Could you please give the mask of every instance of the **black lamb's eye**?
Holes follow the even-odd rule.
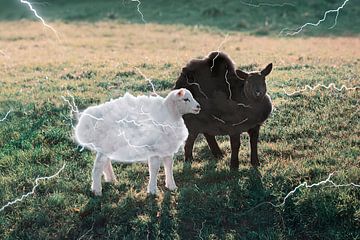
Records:
[[[186,102],[188,101],[189,102],[191,101],[187,98],[184,98],[186,99],[182,99]]]

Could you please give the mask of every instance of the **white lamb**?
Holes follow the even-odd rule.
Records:
[[[157,175],[162,161],[163,162],[165,171],[165,182],[168,189],[173,190],[177,188],[173,176],[173,156],[184,142],[189,134],[182,118],[183,114],[191,113],[196,114],[200,112],[200,105],[193,97],[189,91],[185,89],[170,91],[166,98],[158,96],[140,96],[136,97],[128,93],[118,99],[110,101],[100,105],[87,108],[84,112],[82,112],[75,130],[75,137],[77,142],[84,147],[97,152],[92,173],[92,190],[95,195],[102,195],[101,178],[103,172],[106,182],[115,182],[116,178],[113,171],[111,161],[132,163],[135,162],[148,162],[150,177],[147,192],[155,195],[157,188]]]

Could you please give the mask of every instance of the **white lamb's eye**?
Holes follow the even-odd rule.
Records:
[[[189,102],[191,101],[187,98],[184,98],[186,99],[182,99],[186,102],[188,101]]]

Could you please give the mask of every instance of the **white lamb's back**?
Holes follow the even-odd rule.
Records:
[[[187,137],[188,133],[183,121],[181,117],[177,122],[167,122],[168,113],[164,107],[164,98],[158,96],[154,97],[142,96],[135,97],[127,93],[124,96],[97,106],[89,107],[82,113],[75,130],[75,137],[79,144],[88,148],[102,153],[114,160],[126,162],[146,161],[150,157],[155,155],[162,156],[171,155],[176,152]]]

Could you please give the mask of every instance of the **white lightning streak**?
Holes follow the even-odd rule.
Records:
[[[224,124],[226,124],[226,122],[220,118],[216,117],[215,115],[211,115],[213,118],[219,121]]]
[[[104,120],[103,118],[99,118],[87,113],[81,112],[79,112],[78,108],[75,102],[74,96],[72,95],[68,92],[68,94],[71,98],[72,99],[72,103],[67,99],[63,96],[61,96],[62,99],[66,102],[67,102],[71,110],[70,117],[71,116],[72,118],[72,114],[71,113],[78,113],[76,114],[87,116],[98,121],[102,121]]]
[[[242,124],[248,120],[248,118],[246,118],[240,122],[233,124],[231,125],[234,126],[241,125]]]
[[[153,147],[150,145],[145,144],[143,145],[135,145],[131,144],[129,139],[126,136],[124,131],[123,131],[119,133],[119,136],[123,136],[124,139],[127,143],[129,147],[130,146],[131,147],[137,151],[138,151],[137,148],[147,148],[151,149]],[[154,145],[155,145],[157,141],[153,144]]]
[[[144,20],[144,16],[140,9],[141,1],[139,0],[130,0],[133,2],[137,2],[138,3],[137,6],[137,10],[138,12],[141,16],[142,21],[145,23],[147,22]]]
[[[73,123],[73,113],[79,114],[76,116],[80,117],[82,115],[87,116],[98,121],[102,121],[104,120],[103,118],[99,118],[87,113],[81,112],[83,113],[80,113],[77,106],[75,102],[74,96],[68,92],[66,93],[71,97],[72,101],[73,102],[71,102],[63,96],[60,97],[68,104],[68,105],[70,109],[70,122],[73,129],[75,130],[75,127]],[[97,147],[94,143],[86,143],[82,145],[77,145],[82,147],[81,148],[79,151],[82,152],[85,148],[86,146],[90,146],[95,150],[98,152],[101,152],[101,149]],[[97,121],[94,126],[94,130],[95,129],[97,125]]]
[[[294,30],[288,29],[290,28],[285,28],[280,31],[279,35],[282,35],[286,30],[286,36],[293,36],[301,32],[305,27],[310,26],[314,26],[314,27],[318,26],[324,21],[329,13],[333,13],[336,12],[336,17],[335,15],[334,24],[328,29],[334,28],[337,23],[337,19],[339,14],[339,11],[351,0],[345,0],[341,6],[336,9],[329,10],[325,12],[323,18],[318,21],[317,23],[312,23],[310,22],[306,23]]]
[[[163,129],[167,127],[171,128],[171,131],[172,129],[174,133],[175,132],[175,128],[179,128],[179,127],[171,125],[172,124],[162,124],[150,118],[149,119],[141,120],[141,122],[146,121],[151,121],[153,125],[155,125],[157,127],[162,127]],[[152,115],[149,113],[144,112],[143,107],[144,106],[141,106],[140,111],[141,111],[140,114],[148,115]]]
[[[218,117],[214,116],[216,115],[211,115],[214,119],[224,124],[226,124],[226,122],[222,119]],[[241,124],[242,124],[248,120],[248,118],[245,118],[245,119],[237,123],[232,124],[232,126],[237,126]]]
[[[98,118],[90,114],[86,113],[79,113],[82,115],[87,116],[98,121],[102,121],[105,119],[101,118]]]
[[[144,80],[147,80],[151,86],[154,94],[157,95],[158,95],[156,92],[154,85],[151,79],[147,77],[146,76],[146,75],[141,72],[140,69],[139,69],[135,67],[135,68],[140,74],[142,76],[146,79]]]
[[[310,185],[306,182],[304,182],[300,184],[297,186],[284,197],[282,202],[276,205],[271,202],[263,202],[253,207],[245,212],[243,213],[245,214],[263,205],[268,204],[276,208],[277,208],[281,207],[285,205],[287,199],[291,196],[299,189],[303,187],[307,188],[311,188],[330,183],[332,187],[349,187],[351,186],[356,187],[360,187],[360,185],[358,184],[353,183],[343,184],[337,184],[332,181],[331,178],[335,173],[336,172],[333,172],[329,174],[329,176],[324,180]]]
[[[196,85],[197,86],[200,93],[207,99],[208,99],[207,95],[203,92],[200,86],[200,84],[196,83],[194,78],[194,82],[190,83],[188,78],[186,75],[187,84],[190,85]]]
[[[291,3],[284,3],[280,4],[272,3],[265,3],[267,2],[259,3],[255,4],[250,2],[240,1],[240,3],[241,3],[248,6],[253,7],[254,7],[258,8],[262,6],[275,7],[283,7],[287,5],[288,6],[296,7],[295,6],[295,5]]]
[[[64,169],[66,164],[64,162],[64,164],[54,175],[45,177],[39,177],[35,179],[35,184],[32,189],[32,191],[25,194],[21,196],[21,197],[14,200],[10,202],[9,202],[2,207],[0,208],[0,212],[4,210],[5,208],[15,204],[15,203],[23,201],[25,198],[31,195],[35,194],[35,191],[37,187],[38,187],[40,183],[39,181],[44,180],[48,180],[53,178],[59,175],[62,170]]]
[[[231,101],[232,95],[232,93],[230,83],[229,83],[227,78],[228,70],[226,70],[225,76],[225,80],[228,86],[229,94],[229,98]]]
[[[74,104],[73,106],[70,101],[63,96],[60,97],[63,99],[66,103],[67,101],[67,103],[70,108],[70,122],[73,129],[75,129],[75,127],[73,123],[73,113],[79,114],[79,111],[76,105]],[[70,96],[72,96],[71,94]]]
[[[347,90],[355,90],[360,89],[360,86],[350,87],[346,87],[348,86],[343,85],[339,88],[338,89],[334,83],[330,83],[328,86],[321,84],[317,84],[316,86],[312,87],[309,85],[304,85],[306,86],[302,89],[297,91],[295,91],[291,93],[287,93],[286,90],[283,90],[287,96],[292,96],[299,93],[304,92],[307,90],[313,91],[320,87],[322,87],[328,89],[332,88],[338,91]]]
[[[5,51],[1,50],[0,49],[0,54],[9,59],[10,59],[10,56],[8,54],[7,55]]]
[[[201,238],[202,231],[204,227],[205,222],[206,224],[206,219],[203,223],[202,221],[202,225],[200,230],[199,231],[199,235],[198,235],[201,240],[203,240],[202,236]]]
[[[0,122],[1,122],[5,121],[12,110],[9,110],[6,114],[1,120],[0,118]]]
[[[133,123],[134,125],[139,127],[142,126],[139,122],[138,124],[135,120],[129,120],[125,119],[127,118],[127,116],[123,119],[115,121],[118,123],[124,123],[122,124],[129,123]]]
[[[71,110],[71,112],[79,113],[78,109],[76,105],[72,105],[68,99],[67,99],[63,96],[61,96],[62,99],[66,102],[67,102]]]
[[[38,15],[37,11],[34,9],[29,1],[21,0],[19,1],[22,3],[28,5],[29,9],[33,12],[36,17],[37,18],[41,21],[44,26],[52,30],[55,34],[58,40],[59,40],[59,37],[57,32],[52,26],[48,25],[42,17]]]
[[[247,108],[253,108],[249,105],[246,105],[242,103],[237,103],[238,106],[241,106]]]
[[[211,73],[213,68],[214,67],[216,58],[219,56],[220,52],[220,50],[223,44],[227,41],[228,41],[228,39],[229,35],[227,34],[226,33],[225,37],[218,47],[217,52],[217,54],[213,60],[213,62],[211,68],[210,67]]]

